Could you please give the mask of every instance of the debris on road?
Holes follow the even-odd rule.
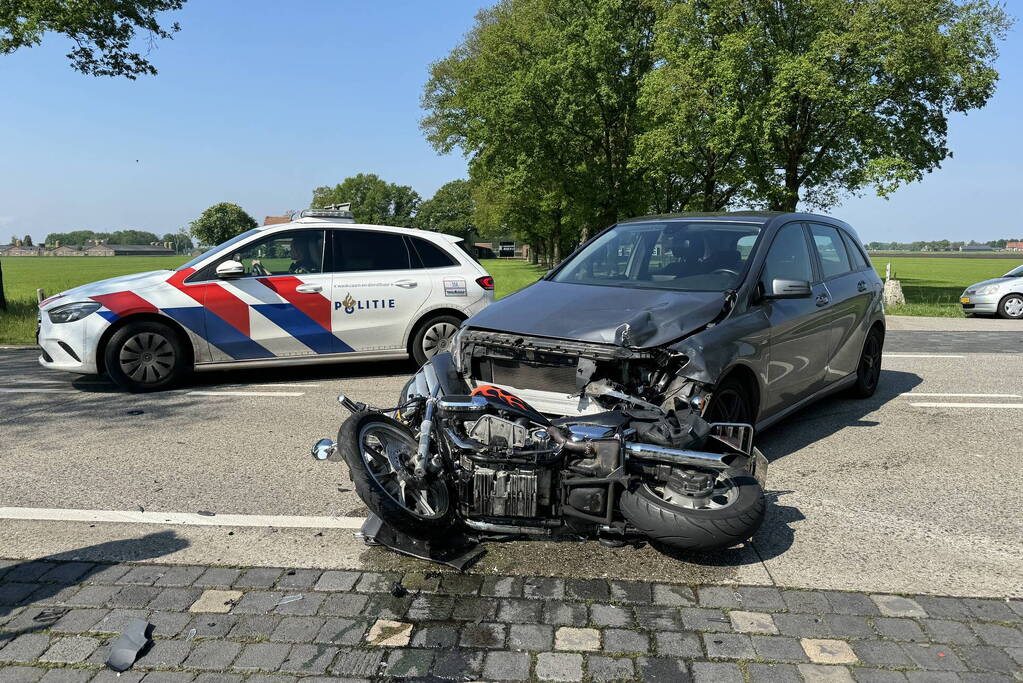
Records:
[[[127,623],[123,633],[113,641],[106,664],[111,669],[117,672],[123,672],[131,668],[142,649],[146,647],[151,641],[149,635],[153,627],[148,621],[141,619],[133,619]]]

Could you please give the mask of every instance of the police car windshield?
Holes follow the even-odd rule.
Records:
[[[592,242],[553,276],[552,281],[590,285],[659,289],[683,291],[724,291],[736,287],[741,280],[760,230],[760,225],[746,222],[679,221],[659,222],[646,222],[619,224]]]
[[[222,250],[248,238],[260,232],[260,228],[255,228],[242,233],[221,244],[216,246],[197,256],[179,267],[178,270],[193,268],[208,257]]]

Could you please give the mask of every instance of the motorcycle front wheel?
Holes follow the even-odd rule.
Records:
[[[422,484],[413,477],[413,459],[419,444],[410,429],[399,422],[379,413],[364,412],[352,415],[342,424],[337,441],[339,451],[348,465],[357,493],[371,511],[396,530],[416,538],[427,539],[447,533],[456,522],[453,496],[446,482],[438,478]]]
[[[762,488],[757,480],[745,470],[731,469],[723,472],[712,496],[689,505],[680,505],[665,499],[664,490],[641,482],[621,494],[620,509],[625,518],[654,542],[674,549],[686,551],[702,551],[729,547],[747,540],[754,534],[763,522],[766,507]]]

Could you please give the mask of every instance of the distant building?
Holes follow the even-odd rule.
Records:
[[[85,256],[86,254],[83,250],[74,246],[64,245],[62,246],[58,246],[45,252],[45,255],[54,256]]]
[[[1006,243],[1005,249],[1009,251],[1023,251],[1023,242],[1019,241],[1011,241]]]
[[[4,256],[38,256],[43,251],[42,247],[34,246],[23,246],[19,245],[10,247],[4,252]]]
[[[84,250],[86,255],[91,256],[171,256],[175,255],[174,250],[162,244],[156,245],[114,245],[103,243],[90,246]]]
[[[505,258],[524,259],[529,257],[529,246],[513,240],[501,240],[494,242],[475,242],[475,246],[477,258]]]
[[[263,226],[282,224],[291,222],[292,218],[289,216],[265,216]]]
[[[959,248],[959,252],[988,252],[993,251],[993,248],[989,245],[964,245]]]

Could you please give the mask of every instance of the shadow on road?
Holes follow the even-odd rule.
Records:
[[[909,392],[921,383],[922,379],[913,373],[883,369],[876,394],[868,399],[853,399],[838,395],[824,399],[790,416],[757,438],[757,444],[769,461],[773,462],[783,457],[848,427],[867,428],[880,425],[878,421],[863,418],[902,394]]]
[[[257,383],[264,384],[360,379],[398,375],[413,375],[417,369],[412,360],[397,360],[353,363],[340,363],[317,365],[208,371],[194,373],[177,389],[196,389],[214,386]],[[103,375],[76,376],[70,384],[84,393],[126,393]]]
[[[63,606],[61,594],[109,569],[111,565],[92,562],[132,562],[153,559],[173,553],[188,546],[190,542],[170,530],[148,534],[138,538],[105,542],[12,565],[0,574],[0,621],[32,602],[44,605],[42,609],[22,612],[4,625],[0,637],[0,647],[22,634],[51,628],[71,610]]]

